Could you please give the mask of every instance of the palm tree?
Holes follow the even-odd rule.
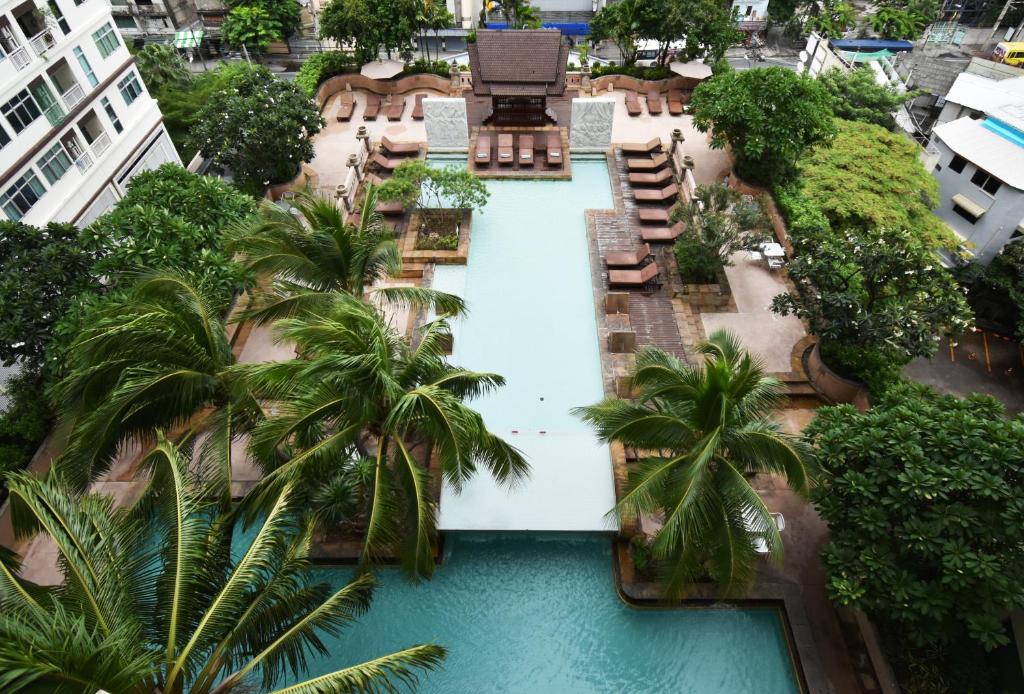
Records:
[[[510,29],[535,29],[540,28],[541,24],[539,16],[535,7],[530,4],[529,0],[501,0],[500,5],[502,13]]]
[[[597,429],[600,439],[655,452],[630,471],[627,491],[614,510],[624,523],[632,522],[641,514],[664,514],[664,522],[651,544],[652,555],[666,567],[666,584],[670,594],[679,595],[689,584],[707,574],[727,590],[740,589],[752,579],[757,566],[752,534],[763,536],[771,560],[782,562],[782,544],[777,527],[749,479],[755,473],[783,474],[796,492],[806,495],[810,482],[811,450],[798,438],[783,433],[768,417],[784,398],[782,383],[766,375],[761,364],[744,351],[733,336],[719,330],[697,349],[705,356],[702,367],[691,367],[659,349],[647,348],[638,354],[632,384],[638,391],[636,403],[612,397],[596,405],[579,408],[574,412]]]
[[[230,246],[253,272],[273,279],[270,287],[256,296],[253,309],[246,312],[246,318],[261,324],[315,310],[331,303],[333,293],[344,293],[363,299],[367,288],[379,280],[398,275],[401,268],[401,253],[392,235],[375,209],[377,196],[375,187],[368,184],[358,224],[347,223],[344,213],[328,198],[307,191],[297,194],[290,211],[267,202],[255,219],[246,222],[234,231],[236,238]],[[454,315],[465,311],[462,300],[452,295],[420,287],[389,287],[371,289],[370,294],[390,303],[434,307],[437,311]]]
[[[225,456],[233,438],[259,414],[259,403],[234,389],[226,371],[235,361],[226,333],[224,319],[209,291],[182,274],[153,274],[142,277],[125,297],[107,300],[95,310],[68,349],[66,361],[67,375],[55,386],[51,395],[61,414],[62,425],[69,434],[69,446],[56,465],[68,481],[81,490],[108,469],[120,445],[129,440],[145,440],[155,428],[174,429],[187,425],[210,430],[208,445],[210,458],[220,461],[216,467],[222,493],[228,494],[231,472]]]
[[[0,691],[86,692],[224,694],[235,691],[269,691],[282,680],[304,678],[309,655],[329,653],[321,634],[336,635],[369,607],[374,582],[364,575],[338,590],[308,580],[311,523],[300,513],[301,501],[287,486],[275,500],[245,549],[232,553],[233,516],[219,511],[201,477],[190,471],[191,457],[162,438],[144,462],[151,477],[142,498],[130,508],[114,508],[110,497],[78,493],[56,474],[44,479],[17,472],[8,481],[16,530],[23,540],[44,532],[55,544],[64,581],[59,587],[42,587],[22,578],[17,559],[9,552],[0,557]],[[436,668],[446,653],[436,645],[419,645],[276,690],[291,693],[359,692],[389,689],[392,679],[413,684],[419,671]]]
[[[335,303],[321,313],[282,320],[275,325],[279,339],[295,344],[302,357],[291,362],[237,365],[233,374],[257,395],[273,403],[268,418],[254,428],[250,445],[251,456],[263,466],[265,475],[251,495],[255,509],[264,509],[278,487],[317,475],[323,466],[367,469],[362,519],[366,529],[361,561],[364,567],[390,549],[401,554],[408,575],[427,576],[433,569],[432,540],[435,527],[433,487],[427,464],[435,456],[444,477],[456,490],[483,465],[499,482],[513,484],[527,476],[528,466],[519,451],[487,430],[481,415],[463,403],[505,384],[502,376],[469,371],[448,364],[443,352],[451,337],[446,320],[440,318],[424,326],[415,347],[385,321],[376,308],[346,295],[336,295]]]

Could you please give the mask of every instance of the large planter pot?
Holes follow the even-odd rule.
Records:
[[[818,391],[832,402],[840,404],[852,404],[860,410],[865,412],[870,406],[869,391],[864,383],[843,377],[835,373],[822,359],[820,354],[819,343],[815,344],[805,358],[805,366],[808,377]]]

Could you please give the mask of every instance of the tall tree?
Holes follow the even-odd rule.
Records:
[[[832,97],[833,112],[838,118],[874,124],[890,130],[896,130],[895,113],[904,103],[918,97],[922,92],[901,92],[889,85],[881,85],[876,81],[874,71],[865,65],[856,69],[848,71],[835,68],[820,74],[818,78]]]
[[[579,408],[574,412],[595,428],[600,439],[655,453],[641,461],[630,471],[626,492],[614,509],[622,522],[632,522],[641,514],[664,514],[664,523],[655,536],[651,548],[654,558],[664,566],[666,587],[671,594],[682,594],[691,583],[707,575],[728,590],[740,589],[751,581],[756,571],[755,535],[762,538],[772,561],[782,562],[783,547],[776,524],[749,479],[754,473],[783,475],[796,493],[807,494],[811,481],[812,457],[810,448],[798,438],[782,433],[769,416],[783,402],[784,390],[779,380],[767,376],[758,360],[746,353],[732,336],[719,330],[698,348],[705,360],[701,367],[690,367],[671,355],[650,347],[639,352],[631,382],[638,393],[635,402],[610,397],[600,404]]]
[[[221,29],[224,40],[230,46],[254,51],[259,55],[266,51],[271,42],[283,40],[284,35],[281,25],[266,9],[257,5],[238,5],[229,11],[224,21]]]
[[[321,36],[354,48],[361,62],[365,63],[376,59],[381,50],[385,50],[390,58],[393,51],[402,51],[413,43],[419,27],[418,17],[421,9],[417,0],[332,0],[321,10],[320,17]]]
[[[136,65],[142,78],[151,94],[157,95],[168,87],[182,88],[191,82],[192,74],[176,48],[170,45],[156,44],[148,44],[135,55]]]
[[[424,325],[414,346],[372,306],[344,294],[338,294],[334,306],[320,314],[279,321],[275,326],[279,339],[295,344],[302,358],[288,362],[238,365],[232,373],[262,398],[275,403],[270,416],[254,429],[249,450],[266,474],[253,493],[253,511],[266,508],[279,487],[300,482],[323,465],[339,467],[359,461],[371,471],[365,489],[363,565],[367,566],[391,550],[401,555],[407,574],[428,577],[433,569],[434,489],[426,463],[435,455],[444,478],[456,491],[483,467],[501,483],[512,485],[527,476],[529,467],[518,451],[487,429],[481,416],[463,402],[485,394],[504,384],[502,376],[473,372],[451,365],[444,354],[451,337],[447,322],[442,318]]]
[[[685,44],[683,49],[677,52],[677,58],[683,61],[701,59],[710,64],[723,59],[728,48],[742,41],[745,34],[737,29],[735,12],[732,6],[713,0],[676,0],[672,9],[674,27]]]
[[[533,29],[540,28],[541,24],[539,15],[536,8],[530,2],[530,0],[502,0],[499,4],[504,18],[511,29]]]
[[[637,0],[621,0],[618,2],[607,4],[595,14],[590,23],[591,40],[595,42],[610,40],[616,44],[624,65],[633,65],[636,60],[637,43],[643,38],[637,7]]]
[[[336,636],[369,607],[373,581],[364,575],[338,590],[310,581],[308,554],[312,532],[298,497],[288,488],[277,497],[239,557],[232,552],[233,517],[207,500],[217,497],[194,470],[191,456],[162,440],[143,462],[151,477],[141,500],[130,508],[115,508],[109,496],[80,494],[52,474],[46,481],[24,472],[11,478],[12,519],[22,540],[43,533],[55,544],[64,581],[58,588],[37,585],[22,577],[17,559],[4,551],[0,556],[0,687],[5,691],[115,692],[129,694],[188,691],[197,694],[271,690],[285,679],[304,679],[309,656],[329,653],[322,635]],[[437,668],[446,652],[436,645],[419,645],[287,686],[277,692],[358,692],[391,688],[392,680],[412,684],[420,671]]]

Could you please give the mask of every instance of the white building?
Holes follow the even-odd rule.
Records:
[[[764,31],[767,27],[769,0],[733,0],[732,7],[734,15],[737,19],[737,28],[747,33],[755,33]]]
[[[40,226],[54,220],[85,226],[120,200],[129,179],[136,173],[179,158],[164,127],[157,103],[150,97],[113,22],[110,5],[103,0],[31,0],[0,0],[0,207],[7,218]]]

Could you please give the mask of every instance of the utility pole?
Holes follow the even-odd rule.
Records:
[[[1013,3],[1013,0],[1007,0],[997,18],[993,27],[991,35],[989,36],[989,40],[995,37],[999,30],[1000,25],[1005,16]]]

